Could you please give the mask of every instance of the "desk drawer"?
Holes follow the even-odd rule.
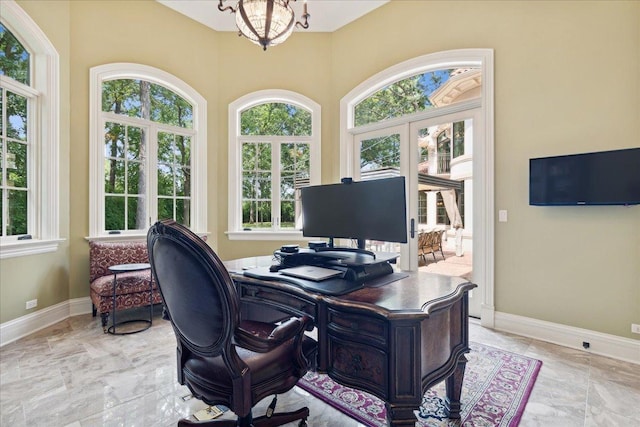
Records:
[[[346,341],[335,337],[329,336],[329,345],[330,365],[329,372],[330,376],[340,383],[369,391],[382,398],[386,397],[388,379],[387,375],[388,371],[388,359],[386,353],[380,349],[375,348],[367,345]]]
[[[238,289],[242,301],[257,304],[265,304],[277,310],[296,316],[307,315],[317,320],[316,305],[313,301],[288,293],[282,292],[277,290],[264,287],[255,286],[245,283],[237,283]]]
[[[363,341],[369,345],[373,344],[385,348],[387,343],[388,328],[387,323],[375,317],[351,313],[347,313],[329,308],[328,313],[328,324],[329,334],[334,335],[340,335],[350,340]]]

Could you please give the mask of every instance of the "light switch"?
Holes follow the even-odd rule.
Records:
[[[508,221],[508,217],[507,210],[499,210],[499,222],[506,222]]]

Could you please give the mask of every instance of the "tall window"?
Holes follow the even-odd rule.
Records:
[[[230,179],[229,238],[263,239],[275,234],[277,239],[284,234],[300,235],[301,221],[300,187],[319,183],[319,121],[320,107],[312,101],[293,92],[281,91],[263,91],[246,96],[232,103],[229,110],[230,118]]]
[[[27,235],[29,228],[29,211],[34,208],[28,204],[28,194],[33,191],[33,180],[29,180],[30,163],[28,154],[33,144],[33,133],[29,124],[34,108],[35,96],[29,85],[30,55],[14,35],[0,24],[0,57],[2,61],[0,71],[7,79],[3,79],[0,88],[0,106],[2,113],[0,117],[0,138],[1,160],[0,167],[2,174],[0,186],[2,194],[0,200],[1,236]]]
[[[418,194],[418,224],[427,224],[428,219],[427,218],[427,196],[426,192],[420,191]]]
[[[449,135],[449,129],[447,126],[447,129],[442,131],[437,138],[437,174],[445,174],[450,172],[450,166],[451,154],[450,149],[451,141]]]
[[[437,209],[436,214],[436,224],[443,225],[450,225],[450,220],[447,213],[444,202],[443,198],[440,192],[437,192],[436,197],[436,205]]]
[[[92,69],[93,94],[98,98],[92,102],[92,107],[99,108],[92,125],[96,134],[93,155],[95,171],[91,174],[95,181],[93,191],[96,203],[92,208],[92,237],[108,234],[142,234],[155,220],[172,219],[199,232],[206,232],[206,219],[196,207],[206,203],[202,187],[199,193],[193,190],[196,183],[206,183],[205,168],[201,166],[206,159],[203,118],[206,107],[204,100],[185,84],[159,70],[134,64],[114,64]]]
[[[465,121],[460,121],[453,123],[453,157],[454,159],[465,154],[464,152],[465,136]]]
[[[1,258],[53,251],[59,243],[58,205],[58,149],[59,145],[58,124],[59,101],[57,88],[58,70],[58,55],[44,34],[24,11],[13,2],[3,2],[0,26],[0,234]]]

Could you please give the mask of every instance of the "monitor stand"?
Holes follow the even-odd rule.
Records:
[[[392,265],[396,260],[399,254],[391,253],[375,253],[366,250],[355,248],[327,247],[329,248],[301,249],[295,253],[288,253],[276,250],[274,254],[280,259],[280,264],[273,271],[280,268],[293,267],[301,265],[312,265],[340,270],[344,272],[343,278],[349,282],[362,283],[394,272]]]
[[[337,247],[329,246],[327,247],[320,247],[313,249],[317,252],[324,252],[328,251],[337,252],[349,252],[361,254],[370,255],[375,261],[376,257],[374,252],[367,250],[363,248],[341,247]]]

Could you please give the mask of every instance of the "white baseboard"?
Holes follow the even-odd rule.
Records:
[[[640,365],[640,341],[544,321],[500,312],[483,313],[482,325],[489,327],[491,323],[494,329],[572,348],[583,349],[582,342],[589,342],[590,346],[588,352],[629,362]],[[91,313],[91,302],[89,297],[84,297],[69,300],[7,322],[0,324],[0,347],[72,316]],[[491,317],[493,321],[487,321]]]
[[[71,299],[10,321],[0,324],[0,347],[10,343],[73,316],[84,314],[91,313],[91,301],[89,297]]]
[[[494,312],[494,329],[519,335],[571,348],[580,349],[595,354],[637,364],[640,364],[640,340],[636,340],[579,328],[549,322],[500,312]],[[583,349],[583,342],[589,342],[589,349]]]

